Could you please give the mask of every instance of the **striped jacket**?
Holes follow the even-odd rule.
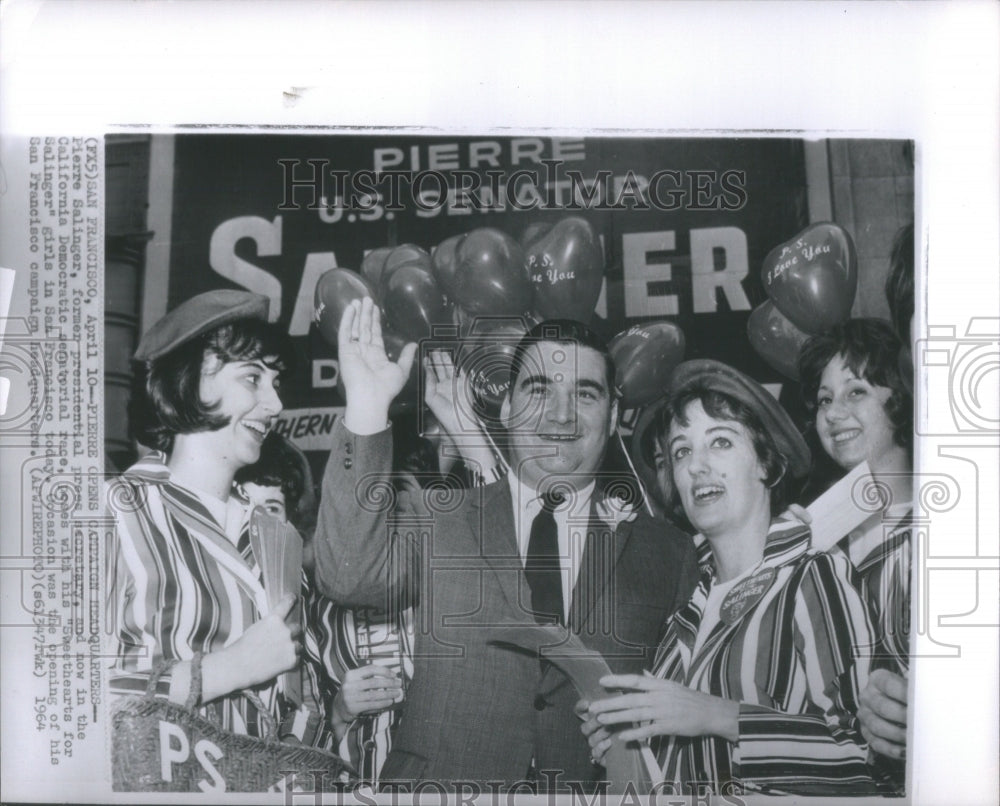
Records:
[[[876,630],[876,647],[873,659],[873,667],[887,668],[905,676],[909,669],[910,595],[912,510],[908,510],[901,518],[883,520],[881,513],[874,517],[873,529],[877,529],[876,540],[863,551],[858,550],[865,546],[864,541],[851,541],[851,534],[838,544],[848,555],[857,570],[862,593],[866,596],[874,615]]]
[[[267,597],[251,550],[239,551],[196,495],[171,481],[163,453],[154,452],[140,460],[110,485],[109,500],[117,526],[112,545],[108,547],[109,579],[114,579],[108,610],[116,660],[110,678],[111,695],[137,694],[145,690],[151,672],[163,661],[188,661],[199,651],[206,654],[231,644],[267,611]],[[272,681],[254,688],[283,730],[311,744],[324,744],[323,715],[310,690],[304,691],[307,709],[294,712]],[[249,701],[237,693],[201,707],[202,713],[233,732],[259,736],[266,735],[266,723]],[[169,690],[169,673],[161,679],[156,693],[165,697]],[[239,543],[248,543],[249,507]]]
[[[324,698],[325,712],[330,713],[346,672],[373,662],[400,671],[404,689],[413,676],[412,649],[413,634],[412,609],[408,608],[394,614],[376,611],[370,608],[344,608],[311,589],[307,597],[307,618],[306,651],[318,676],[316,683]],[[373,714],[361,715],[350,727],[340,742],[339,754],[357,770],[362,780],[371,783],[377,790],[380,772],[392,746],[392,738],[400,717],[399,706]]]
[[[866,766],[867,749],[855,716],[859,693],[867,681],[870,659],[856,648],[870,646],[873,631],[868,609],[852,582],[853,570],[842,552],[810,553],[810,529],[797,521],[776,521],[771,525],[760,568],[751,577],[773,568],[774,580],[738,619],[718,621],[695,657],[692,652],[714,575],[711,553],[705,538],[697,537],[701,573],[700,582],[688,604],[669,619],[655,667],[655,676],[685,684],[691,689],[739,702],[739,741],[734,744],[719,737],[658,737],[652,744],[666,785],[675,791],[732,794],[755,791],[806,794],[863,794],[877,791]]]
[[[909,663],[911,555],[912,509],[908,509],[901,518],[885,517],[878,512],[866,528],[874,530],[872,534],[848,535],[838,545],[849,557],[856,568],[861,590],[872,610],[875,626],[875,645],[871,651],[872,668],[884,668],[904,676],[908,675]],[[905,762],[872,752],[869,759],[874,777],[885,784],[888,791],[900,796],[905,794]]]

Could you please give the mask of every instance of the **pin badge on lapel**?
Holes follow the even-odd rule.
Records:
[[[722,603],[720,610],[720,618],[727,626],[731,626],[741,619],[743,615],[759,601],[773,583],[778,571],[773,568],[764,568],[740,583],[727,594]]]

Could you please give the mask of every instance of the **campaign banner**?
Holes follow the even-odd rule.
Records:
[[[518,301],[505,266],[483,266],[482,288],[508,283],[495,300],[472,288],[473,303],[458,304],[444,292],[445,315],[433,290],[416,283],[395,292],[396,304],[381,300],[390,329],[406,330],[404,320],[433,312],[445,323],[462,321],[465,335],[468,318],[524,314],[529,322],[557,315],[588,319],[609,339],[633,326],[666,321],[682,331],[685,357],[712,357],[736,366],[767,384],[785,380],[748,347],[747,322],[750,312],[767,298],[760,274],[766,254],[808,224],[803,143],[799,140],[734,138],[725,139],[497,137],[214,135],[176,137],[167,310],[201,292],[215,288],[245,288],[270,298],[272,320],[286,327],[297,349],[297,371],[282,393],[287,409],[343,405],[337,386],[336,351],[316,328],[314,296],[320,277],[335,267],[361,273],[367,255],[383,259],[389,247],[414,246],[399,259],[420,264],[440,280],[432,255],[441,242],[485,228],[506,234],[521,246],[535,297]],[[601,258],[595,286],[594,268],[551,261],[530,248],[547,229],[568,218],[583,219],[600,242]],[[572,231],[548,252],[572,251]]]

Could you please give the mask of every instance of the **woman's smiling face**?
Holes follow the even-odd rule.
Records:
[[[277,392],[280,384],[278,371],[270,368],[263,359],[222,363],[215,355],[207,355],[203,365],[199,391],[203,403],[217,405],[216,413],[228,418],[228,423],[216,431],[205,433],[219,459],[235,470],[258,461],[263,440],[283,407]]]
[[[866,459],[873,468],[879,467],[888,452],[899,450],[894,441],[894,427],[885,407],[892,393],[888,387],[876,386],[856,375],[845,362],[843,356],[837,355],[824,368],[817,393],[816,430],[825,452],[842,468],[848,471]]]
[[[671,423],[665,446],[673,478],[686,514],[692,525],[705,536],[720,534],[740,527],[756,514],[769,511],[770,499],[768,490],[764,483],[766,473],[756,453],[750,432],[741,422],[727,419],[716,419],[708,414],[700,400],[693,400],[684,411],[686,426],[676,416]]]

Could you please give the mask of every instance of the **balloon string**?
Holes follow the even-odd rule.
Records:
[[[488,429],[476,417],[477,423],[481,431],[485,436],[491,450],[496,457],[505,475],[510,471],[509,465],[508,465]]]
[[[638,485],[643,497],[643,503],[650,517],[656,517],[649,502],[649,497],[646,488],[633,464],[629,453],[624,444],[620,431],[617,428],[615,432],[621,448],[630,469]]]

